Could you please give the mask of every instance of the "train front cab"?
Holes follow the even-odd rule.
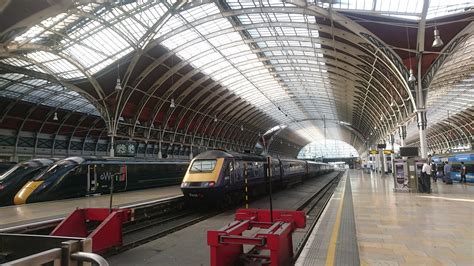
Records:
[[[225,188],[231,184],[234,179],[234,160],[230,158],[199,158],[192,161],[181,184],[181,189],[185,197],[189,199],[218,200],[222,198],[225,192]]]

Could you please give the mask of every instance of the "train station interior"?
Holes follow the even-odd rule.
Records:
[[[100,265],[474,265],[474,0],[53,0],[0,0],[0,265],[75,265],[85,263]]]

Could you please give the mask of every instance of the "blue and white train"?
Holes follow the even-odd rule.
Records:
[[[460,181],[460,176],[461,162],[464,162],[466,169],[466,182],[474,183],[474,152],[468,152],[466,153],[448,154],[440,155],[436,155],[432,157],[432,162],[437,165],[443,164],[447,161],[451,166],[451,172],[450,176],[453,181]]]

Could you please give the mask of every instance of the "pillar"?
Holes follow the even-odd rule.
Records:
[[[426,113],[426,111],[418,111],[417,114],[417,122],[419,131],[420,145],[420,154],[422,158],[426,158],[428,157],[427,150],[426,128],[427,124]]]
[[[109,156],[112,157],[114,157],[115,153],[114,155],[114,136],[113,133],[110,137],[111,140],[110,145],[110,152]]]
[[[158,158],[161,159],[162,159],[162,143],[160,140],[159,145]]]
[[[406,125],[403,125],[399,127],[399,134],[401,142],[401,144],[400,144],[402,147],[405,146],[405,141],[407,134],[406,129]]]

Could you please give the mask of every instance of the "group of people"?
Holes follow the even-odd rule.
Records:
[[[422,177],[432,177],[434,182],[438,182],[437,181],[438,178],[442,178],[443,182],[449,183],[453,183],[450,177],[451,175],[451,165],[446,162],[437,165],[432,163],[431,160],[427,160],[429,161],[425,162],[422,168]],[[465,162],[461,162],[460,176],[461,178],[460,183],[466,183],[466,167],[464,163]]]

